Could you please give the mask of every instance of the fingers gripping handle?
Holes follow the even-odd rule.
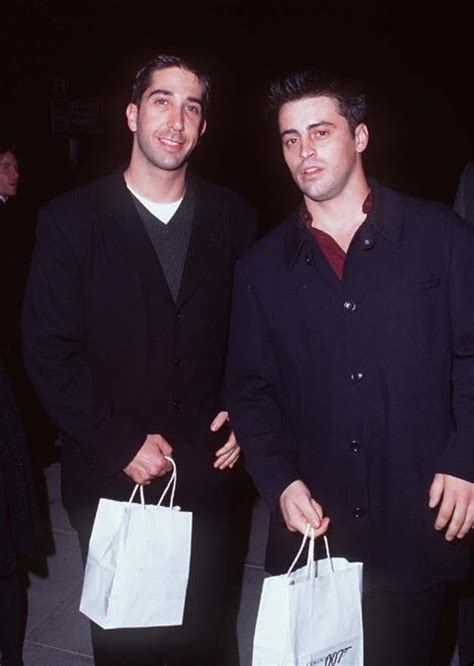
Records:
[[[308,522],[299,550],[297,554],[289,568],[286,575],[290,576],[296,565],[305,547],[306,542],[309,538],[307,561],[307,571],[309,572],[314,563],[314,553],[315,531]],[[332,560],[329,549],[327,537],[323,536],[325,546],[326,554],[328,558],[331,569],[331,571],[334,571]]]
[[[174,500],[176,488],[177,478],[177,470],[176,465],[173,459],[168,456],[164,456],[171,464],[173,469],[171,475],[165,488],[159,500],[157,505],[161,506],[168,492],[171,487],[171,493],[169,505],[169,509],[174,507]],[[128,502],[131,503],[136,495],[138,488],[140,493],[140,501],[142,506],[145,507],[144,490],[143,486],[139,484],[136,484],[133,490]]]

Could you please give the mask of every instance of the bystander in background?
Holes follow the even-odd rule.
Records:
[[[469,578],[462,588],[459,610],[459,622],[458,635],[459,657],[461,666],[472,666],[474,663],[474,551],[471,547],[473,553],[471,571]],[[466,165],[461,176],[457,190],[454,203],[454,210],[466,220],[470,223],[474,224],[474,159]]]

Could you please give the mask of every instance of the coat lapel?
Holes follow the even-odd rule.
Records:
[[[203,187],[198,184],[196,191],[196,203],[190,241],[177,302],[177,307],[181,307],[194,295],[196,291],[211,272],[215,271],[222,248],[223,242],[219,223],[220,217],[220,212],[215,203],[207,193]]]
[[[301,293],[305,293],[311,281],[316,280],[321,283],[332,292],[336,297],[340,299],[342,284],[325,257],[320,247],[314,240],[311,234],[300,221],[298,213],[293,213],[288,229],[285,245],[285,261],[288,268],[297,271],[298,277],[301,281],[300,288]]]
[[[120,244],[121,249],[137,267],[141,274],[144,282],[154,293],[158,293],[170,306],[174,307],[174,302],[161,266],[149,237],[136,209],[131,195],[126,186],[121,172],[112,176],[100,193],[100,207],[105,223],[114,227],[114,233],[108,236]],[[115,233],[117,229],[119,233]]]

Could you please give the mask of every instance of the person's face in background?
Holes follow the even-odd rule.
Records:
[[[15,156],[12,152],[8,151],[0,156],[0,196],[7,199],[16,195],[19,183],[19,166]]]

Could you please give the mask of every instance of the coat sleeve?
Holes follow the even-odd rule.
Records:
[[[452,396],[452,404],[455,423],[455,428],[451,434],[448,445],[439,462],[438,471],[473,482],[474,476],[474,300],[474,227],[457,219],[453,222],[453,234],[449,282],[450,317],[451,325]]]
[[[24,298],[22,327],[25,365],[40,398],[60,430],[71,439],[85,461],[103,478],[119,473],[130,462],[145,439],[146,433],[128,415],[114,413],[113,405],[94,395],[93,377],[87,359],[87,338],[84,317],[84,283],[82,262],[51,210],[47,208],[40,213],[36,243]]]
[[[261,496],[272,510],[277,506],[280,495],[289,484],[300,477],[296,463],[296,455],[291,443],[291,439],[284,425],[276,389],[277,383],[275,362],[262,313],[251,285],[246,278],[241,265],[237,264],[235,275],[227,374],[227,401],[229,408],[231,425],[244,452],[247,467]]]

